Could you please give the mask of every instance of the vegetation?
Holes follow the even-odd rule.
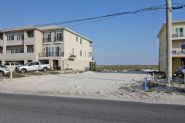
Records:
[[[61,66],[55,66],[54,69],[57,70],[61,70]]]
[[[148,82],[147,85],[149,89],[157,87],[161,86],[160,85],[159,83],[152,82]]]
[[[90,65],[90,71],[96,71],[97,69],[96,70],[97,66],[95,62],[91,62]]]
[[[28,76],[34,76],[32,75],[36,76],[43,75],[47,75],[52,74],[53,75],[60,74],[60,72],[56,71],[49,71],[45,72],[41,71],[33,71],[31,72],[22,73],[14,72],[12,73],[12,77],[15,78],[20,78]],[[10,76],[9,74],[8,76]]]
[[[139,70],[146,69],[157,70],[158,69],[158,65],[97,65],[96,68],[97,71],[116,71],[131,70]]]

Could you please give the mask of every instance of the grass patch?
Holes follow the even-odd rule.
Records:
[[[96,70],[98,71],[102,71],[106,70],[111,71],[116,71],[131,70],[136,70],[149,69],[154,70],[158,69],[158,65],[97,65]]]
[[[30,76],[35,76],[46,75],[50,74],[53,75],[60,74],[60,72],[56,71],[49,71],[45,72],[41,71],[34,71],[30,72],[22,73],[14,72],[12,73],[12,77],[15,78],[20,78]],[[10,76],[9,74],[8,77]]]
[[[161,86],[160,85],[159,83],[152,82],[148,82],[147,85],[149,89],[157,87]]]
[[[60,74],[60,72],[54,71],[50,71],[46,73],[50,74],[55,75],[57,74]]]

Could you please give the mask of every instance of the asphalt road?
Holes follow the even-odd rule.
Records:
[[[25,95],[7,94],[0,94],[0,123],[185,123],[185,106],[175,105],[166,105],[150,104],[131,102],[116,101],[98,100],[87,99],[67,98],[56,97],[38,96]]]

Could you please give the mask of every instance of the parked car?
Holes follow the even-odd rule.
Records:
[[[185,70],[185,65],[183,65],[178,68],[177,69],[175,73],[177,76],[182,75],[180,76],[184,76]]]
[[[48,64],[42,64],[39,62],[29,62],[24,65],[16,67],[16,71],[23,73],[27,72],[28,71],[37,71],[41,70],[45,72],[49,69],[50,69],[50,65]]]
[[[14,66],[17,67],[22,65],[15,62],[6,62],[4,65],[8,67],[9,66]]]
[[[2,65],[0,65],[0,76],[3,76],[8,74],[9,72],[10,74],[10,71],[6,66]]]
[[[11,70],[15,70],[15,68],[20,66],[22,65],[15,62],[5,62],[7,63],[3,64]]]

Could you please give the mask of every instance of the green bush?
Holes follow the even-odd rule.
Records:
[[[90,71],[96,71],[97,70],[96,67],[96,63],[95,62],[91,62],[90,65]]]

